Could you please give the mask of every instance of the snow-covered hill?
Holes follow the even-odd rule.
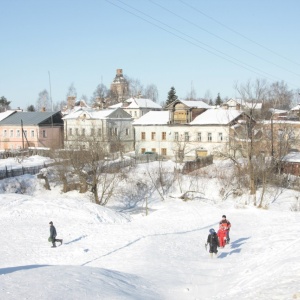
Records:
[[[143,208],[129,212],[122,210],[116,201],[109,202],[107,207],[98,206],[90,202],[87,196],[73,191],[62,195],[59,187],[53,187],[51,191],[45,191],[40,181],[33,176],[25,175],[22,179],[32,186],[28,195],[15,194],[11,192],[16,184],[13,179],[1,181],[0,185],[11,186],[8,193],[3,190],[0,196],[1,255],[0,266],[0,299],[180,299],[228,299],[232,300],[245,299],[300,299],[300,238],[297,230],[300,226],[300,213],[289,210],[298,192],[286,190],[272,202],[267,210],[239,204],[238,199],[230,199],[222,202],[216,198],[216,183],[206,185],[205,197],[199,200],[186,202],[170,197],[163,201],[156,199],[149,200],[149,213],[147,217]],[[211,259],[204,246],[210,228],[218,229],[218,222],[224,213],[232,223],[231,244],[220,250],[218,257]],[[52,219],[58,232],[58,237],[64,240],[63,245],[53,249],[47,240],[49,235],[49,223]]]

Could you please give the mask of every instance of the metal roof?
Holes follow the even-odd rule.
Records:
[[[22,120],[24,126],[25,125],[39,125],[39,124],[44,122],[52,116],[56,115],[59,112],[17,112],[13,114],[4,119],[5,120],[0,121],[0,125],[20,125]]]

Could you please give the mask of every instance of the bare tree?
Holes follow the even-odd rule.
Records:
[[[126,76],[126,79],[129,85],[129,95],[132,97],[140,97],[144,92],[144,88],[142,84],[139,79],[130,78]]]
[[[106,205],[112,195],[118,179],[118,172],[111,172],[109,164],[111,163],[105,160],[105,159],[109,154],[106,143],[102,143],[94,135],[88,136],[83,134],[75,138],[72,143],[72,148],[69,152],[69,159],[74,172],[78,177],[81,183],[81,192],[85,192],[89,188],[93,195],[93,201],[97,204],[102,205]]]
[[[193,145],[190,140],[190,138],[186,133],[188,134],[188,132],[184,133],[186,134],[179,134],[179,132],[175,132],[175,139],[173,145],[173,149],[172,149],[175,155],[176,161],[177,162],[182,163],[188,153],[196,151],[195,147],[191,146]]]
[[[146,170],[148,176],[154,189],[157,191],[162,201],[165,200],[166,195],[170,190],[175,180],[174,173],[169,170],[163,166],[163,162],[162,161],[158,161],[156,167],[152,166],[150,169],[149,166]]]
[[[67,99],[67,98],[71,96],[73,97],[77,97],[77,93],[76,89],[73,82],[72,84],[71,82],[71,84],[68,89],[66,96],[66,101]]]
[[[191,88],[189,92],[187,93],[186,100],[196,100],[197,96],[196,95],[196,91],[193,85],[193,82],[191,82]]]
[[[105,104],[109,95],[109,91],[105,85],[101,83],[96,88],[91,99],[92,105],[92,106],[97,108],[101,108],[105,107]]]
[[[63,100],[59,102],[56,102],[54,105],[54,111],[58,111],[63,110],[63,108],[67,105],[67,101]]]
[[[47,111],[51,111],[51,107],[50,98],[47,90],[45,89],[38,94],[38,98],[36,104],[36,111],[40,111],[44,110]]]
[[[281,109],[285,110],[289,110],[291,107],[293,96],[293,91],[289,89],[287,84],[283,81],[279,82],[275,82],[270,85],[269,94],[269,101],[272,105],[273,108]]]
[[[158,96],[159,96],[157,87],[155,86],[157,85],[151,84],[147,86],[146,87],[144,91],[144,94],[145,98],[151,99],[153,102],[157,102],[158,100]]]
[[[250,197],[256,206],[256,193],[257,187],[256,183],[255,168],[254,159],[257,151],[259,151],[259,147],[255,147],[256,143],[255,139],[254,118],[256,105],[259,103],[263,103],[266,101],[268,93],[268,88],[266,80],[257,79],[253,82],[249,80],[246,84],[236,84],[236,89],[240,95],[243,103],[248,103],[248,114],[250,118],[247,122],[247,142],[243,144],[247,159],[249,179],[249,183]]]

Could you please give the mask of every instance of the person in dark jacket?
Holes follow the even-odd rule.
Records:
[[[229,244],[230,240],[229,233],[231,226],[231,222],[230,224],[229,220],[226,219],[226,215],[224,215],[223,214],[222,219],[219,223],[221,229],[221,225],[226,231],[226,243]]]
[[[61,245],[63,241],[62,239],[56,239],[57,234],[56,229],[54,226],[52,221],[50,221],[50,237],[52,244],[52,248],[56,247],[55,241],[56,242],[60,242]]]
[[[217,234],[214,229],[210,229],[209,232],[209,234],[207,240],[207,244],[205,245],[209,244],[209,252],[211,256],[212,258],[213,256],[213,252],[216,256],[218,252],[217,248],[219,247],[219,240]]]

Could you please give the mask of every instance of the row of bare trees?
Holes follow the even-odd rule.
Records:
[[[217,154],[230,159],[234,162],[238,177],[242,180],[237,180],[237,188],[242,182],[248,184],[249,196],[249,202],[251,202],[259,207],[263,206],[265,194],[268,187],[282,186],[284,178],[280,177],[280,173],[282,164],[282,158],[293,148],[299,148],[299,132],[295,126],[288,122],[274,120],[274,111],[277,109],[287,109],[291,106],[293,95],[284,82],[277,82],[270,85],[264,80],[257,80],[238,85],[236,87],[242,101],[248,104],[245,111],[249,117],[246,121],[246,130],[244,139],[239,139],[234,131],[228,144],[227,150]],[[256,109],[258,104],[262,104],[262,109]],[[259,199],[257,199],[258,188],[260,188]]]
[[[92,106],[101,108],[118,103],[120,98],[123,98],[118,95],[116,90],[112,90],[102,83],[100,83],[96,88],[90,100],[86,95],[82,94],[79,100],[84,100],[88,104]],[[128,92],[126,92],[126,97],[135,97],[142,96],[156,102],[158,101],[158,90],[155,84],[150,84],[145,86],[141,83],[139,79],[129,78],[131,77],[124,77],[128,85]],[[31,105],[28,109],[30,111],[41,111],[43,108],[47,111],[52,111],[52,100],[48,91],[45,89],[38,94],[38,97],[35,106]],[[72,82],[67,91],[66,95],[66,99],[54,104],[53,105],[53,110],[61,110],[67,103],[68,96],[77,97],[77,92],[73,82]]]

